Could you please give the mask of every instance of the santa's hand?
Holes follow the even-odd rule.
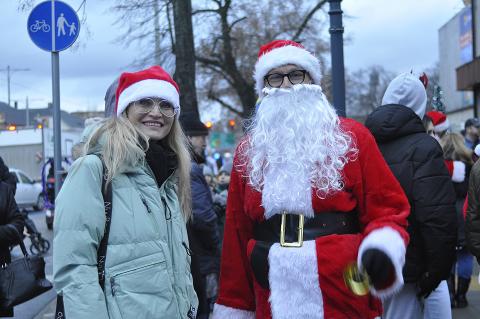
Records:
[[[394,282],[395,278],[395,270],[392,262],[386,254],[380,250],[375,248],[372,248],[365,250],[361,259],[363,268],[366,272],[370,279],[370,282],[373,287],[378,290],[383,289],[390,286]]]

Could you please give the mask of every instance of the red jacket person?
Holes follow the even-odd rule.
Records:
[[[301,45],[292,41],[277,40],[261,47],[255,69],[256,90],[262,99],[248,133],[236,149],[228,197],[221,268],[219,296],[213,314],[214,319],[282,318],[374,318],[382,314],[380,298],[394,294],[403,284],[402,272],[408,235],[405,230],[409,204],[401,188],[384,161],[371,134],[364,126],[352,120],[338,117],[319,86],[321,75],[319,61]],[[355,264],[370,277],[370,294],[360,296],[354,294],[346,285],[343,274],[348,265]]]

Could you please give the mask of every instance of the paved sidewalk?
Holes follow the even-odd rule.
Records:
[[[471,286],[469,291],[467,294],[467,298],[469,302],[469,307],[462,309],[453,309],[452,314],[452,319],[469,319],[480,318],[480,287],[477,276],[473,276]],[[49,303],[34,319],[52,319],[54,316],[56,304],[56,298]]]

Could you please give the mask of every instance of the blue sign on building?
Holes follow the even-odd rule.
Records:
[[[471,11],[470,7],[466,7],[460,15],[459,17],[460,31],[460,62],[463,64],[467,63],[473,60],[473,43],[472,20]]]
[[[40,48],[47,51],[61,51],[66,49],[72,45],[77,39],[80,29],[80,25],[78,17],[75,11],[67,4],[61,1],[46,1],[39,4],[32,10],[28,18],[27,26],[29,35],[33,42]]]

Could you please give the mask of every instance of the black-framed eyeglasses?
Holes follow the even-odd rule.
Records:
[[[288,73],[277,73],[267,74],[264,78],[264,79],[268,84],[270,86],[274,88],[280,88],[283,83],[285,77],[287,77],[290,82],[292,85],[299,84],[303,83],[305,80],[305,76],[307,72],[306,70],[294,70]]]
[[[139,100],[132,103],[136,108],[137,112],[144,114],[147,114],[153,111],[153,109],[157,106],[160,113],[167,117],[174,117],[177,112],[173,105],[167,101],[163,99],[143,98]]]

